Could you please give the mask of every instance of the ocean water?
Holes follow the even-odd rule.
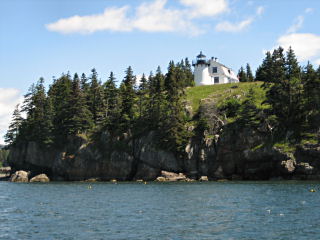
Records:
[[[170,183],[70,183],[18,183],[0,182],[0,239],[152,239],[276,239],[320,239],[320,182],[291,182],[234,182]],[[317,192],[309,192],[313,188]]]

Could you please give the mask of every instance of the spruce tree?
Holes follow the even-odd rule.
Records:
[[[245,100],[244,101],[241,106],[240,109],[240,121],[244,126],[248,126],[253,127],[257,126],[258,122],[257,117],[259,110],[256,106],[256,94],[253,88],[250,88]]]
[[[69,74],[63,74],[60,78],[56,79],[49,89],[48,93],[53,109],[54,114],[53,119],[53,132],[55,141],[58,145],[62,143],[67,139],[68,133],[68,124],[67,124],[70,120],[70,110],[69,105],[72,93],[72,82],[71,78]]]
[[[249,64],[250,63],[247,63],[246,68],[246,78],[248,82],[253,82],[254,80],[254,79],[251,68]]]
[[[91,80],[89,88],[88,98],[88,102],[89,110],[91,111],[94,125],[97,127],[102,124],[105,120],[106,114],[106,107],[105,103],[104,92],[101,83],[98,79],[98,75],[95,69],[92,69],[91,72],[90,80]]]
[[[138,94],[139,100],[139,114],[140,122],[143,118],[145,121],[146,115],[147,117],[146,111],[147,113],[146,109],[148,101],[148,97],[147,92],[148,88],[148,84],[147,77],[146,79],[144,72],[141,78],[140,83],[137,94]]]
[[[80,80],[77,73],[76,73],[72,82],[72,92],[69,100],[68,109],[69,116],[68,121],[66,124],[68,125],[68,132],[70,135],[74,135],[85,132],[91,128],[92,128],[92,117],[91,112],[90,112],[86,103],[85,93],[81,90],[81,85]]]
[[[188,58],[185,58],[184,64],[185,63],[184,67],[184,71],[185,73],[184,72],[186,79],[186,87],[190,87],[195,86],[194,77],[190,62]]]
[[[20,128],[23,121],[23,119],[21,116],[19,108],[19,104],[17,104],[13,113],[12,120],[7,131],[6,135],[4,136],[5,142],[6,144],[11,145],[15,143],[20,132]]]
[[[134,88],[136,80],[136,78],[133,74],[133,72],[131,66],[129,66],[125,72],[125,76],[120,86],[121,109],[121,123],[123,130],[127,130],[132,128],[132,125],[134,121],[134,114],[135,96],[135,92]]]
[[[184,110],[182,100],[184,93],[183,88],[178,84],[177,69],[173,61],[169,62],[168,72],[165,78],[165,83],[164,87],[166,93],[165,96],[165,106],[164,117],[162,121],[162,127],[161,129],[162,133],[161,140],[165,145],[168,149],[175,151],[177,155],[182,156],[186,144],[187,138],[187,133],[185,129],[185,125]]]
[[[246,73],[243,67],[241,65],[241,67],[238,72],[238,77],[240,82],[248,82],[247,74]]]
[[[265,59],[264,59],[262,64],[258,67],[256,72],[256,76],[255,80],[257,81],[261,81],[267,83],[271,81],[270,78],[272,74],[272,57],[270,52],[268,51],[266,54],[266,55]]]
[[[120,109],[119,106],[119,91],[116,86],[116,79],[113,72],[111,72],[109,77],[105,84],[104,85],[104,94],[106,106],[106,120],[105,124],[106,126],[109,131],[113,129],[114,130],[118,128],[119,122]]]
[[[304,107],[306,113],[307,119],[306,119],[309,126],[309,128],[313,129],[318,127],[319,126],[320,118],[320,75],[317,75],[317,73],[314,69],[312,65],[308,62],[303,75],[304,95],[305,102]]]

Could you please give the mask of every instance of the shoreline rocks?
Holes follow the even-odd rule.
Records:
[[[25,171],[21,170],[20,171],[16,171],[15,173],[11,175],[10,182],[28,182],[29,180],[29,173]]]
[[[50,182],[50,180],[46,174],[40,174],[30,179],[30,182]]]

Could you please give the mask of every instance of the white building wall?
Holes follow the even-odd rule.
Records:
[[[238,78],[234,72],[233,71],[222,64],[216,61],[216,59],[213,59],[209,60],[209,65],[205,64],[199,64],[195,65],[194,73],[194,77],[196,86],[203,85],[223,84],[224,83],[235,83],[239,82]],[[214,80],[216,76],[217,77],[219,78],[219,82],[217,83],[216,84]],[[215,73],[213,72],[213,68],[217,68],[217,72]]]
[[[200,64],[195,66],[194,74],[194,78],[196,86],[203,85],[210,85],[212,84],[211,77],[209,73],[209,69],[208,65],[204,64]]]

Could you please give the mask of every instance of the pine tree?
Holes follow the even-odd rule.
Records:
[[[137,94],[138,94],[139,100],[139,117],[141,122],[141,119],[145,119],[147,115],[146,113],[146,109],[148,101],[148,97],[147,93],[148,87],[148,83],[144,73],[143,74],[141,78],[140,83]]]
[[[252,127],[257,126],[258,122],[257,117],[259,110],[256,106],[255,101],[256,103],[256,94],[253,88],[250,88],[245,100],[242,104],[240,110],[240,121],[243,125]]]
[[[251,68],[249,64],[250,63],[247,63],[246,68],[246,78],[248,82],[253,82],[254,80],[254,79]]]
[[[17,104],[13,113],[12,120],[10,124],[7,132],[5,136],[4,135],[5,142],[9,145],[11,145],[15,143],[20,132],[20,128],[23,121],[23,119],[21,116],[19,108],[19,103],[18,106]]]
[[[71,78],[69,74],[63,74],[60,78],[56,79],[49,89],[48,94],[49,98],[51,102],[54,114],[53,119],[53,129],[54,141],[59,144],[63,142],[67,139],[68,133],[69,132],[67,123],[70,121],[70,110],[69,105],[72,93],[72,82]]]
[[[304,93],[305,104],[304,107],[307,117],[307,122],[310,128],[314,128],[318,127],[320,120],[320,75],[317,75],[317,73],[314,69],[312,65],[308,62],[303,75]]]
[[[100,125],[105,121],[106,113],[106,108],[104,94],[103,89],[101,85],[101,83],[98,79],[98,75],[95,69],[90,70],[92,73],[90,78],[91,80],[89,88],[88,101],[89,110],[91,111],[93,119],[93,122],[96,127]]]
[[[243,67],[241,65],[241,67],[238,72],[238,77],[240,82],[246,82],[248,81],[246,72],[245,71]]]
[[[131,66],[129,66],[125,72],[125,76],[120,86],[121,107],[121,120],[122,128],[125,130],[131,129],[134,121],[134,114],[135,96],[135,92],[134,88],[136,80],[136,78],[133,74],[133,72]]]
[[[22,138],[23,138],[29,141],[34,141],[45,145],[49,145],[53,142],[52,133],[52,112],[49,107],[45,89],[44,84],[44,79],[40,78],[36,85],[32,85],[31,90],[28,94],[25,95],[25,99],[22,111],[26,112],[27,118],[25,122],[21,127]]]
[[[106,126],[109,131],[113,129],[114,130],[118,128],[119,122],[120,113],[119,102],[119,91],[116,86],[116,79],[113,73],[114,72],[111,72],[109,77],[105,84],[104,85],[104,94],[106,106],[106,120],[105,124]]]
[[[185,58],[184,64],[185,63],[184,69],[186,78],[186,87],[190,87],[195,86],[194,77],[190,62],[188,58]]]
[[[266,83],[270,82],[270,78],[272,74],[272,57],[270,52],[268,51],[266,54],[266,56],[262,63],[258,68],[256,72],[256,76],[255,80],[257,81],[261,81]]]
[[[148,108],[149,108],[149,114],[148,120],[149,118],[150,122],[151,127],[156,128],[156,129],[160,127],[161,123],[161,119],[163,118],[164,104],[165,99],[164,98],[164,76],[162,73],[160,66],[158,66],[155,77],[154,75],[153,77],[151,72],[149,79],[149,84],[150,88],[149,91],[150,103]]]
[[[68,125],[68,134],[71,135],[75,135],[77,134],[82,133],[92,128],[92,117],[91,112],[90,112],[86,103],[86,99],[84,93],[81,89],[81,85],[80,80],[77,73],[76,73],[72,82],[72,91],[68,106],[67,105],[69,115],[68,120],[65,125]]]
[[[184,93],[183,88],[178,84],[177,69],[173,61],[169,62],[168,72],[165,78],[165,83],[164,88],[166,93],[165,98],[165,105],[164,118],[162,118],[161,129],[162,133],[161,140],[164,145],[168,148],[176,152],[176,154],[182,156],[186,143],[187,137],[187,133],[185,129],[185,121],[182,100]]]
[[[300,68],[294,53],[290,47],[285,57],[283,53],[283,48],[280,47],[273,51],[272,58],[272,74],[268,76],[269,80],[263,87],[267,90],[266,95],[267,99],[266,101],[271,107],[272,112],[276,117],[282,131],[287,134],[291,131],[298,135],[299,135],[301,126],[303,121],[302,100],[302,87],[300,73]]]

